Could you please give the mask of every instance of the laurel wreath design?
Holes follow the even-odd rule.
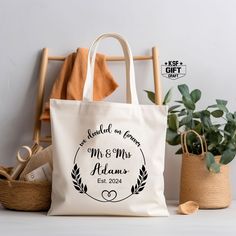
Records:
[[[146,169],[144,165],[142,165],[142,167],[139,171],[139,175],[137,180],[137,184],[132,186],[131,189],[131,193],[134,194],[138,194],[145,188],[146,182],[145,182],[147,179],[148,175]]]
[[[77,190],[81,193],[87,193],[88,187],[87,189],[87,185],[82,183],[82,179],[80,175],[80,170],[77,165],[78,164],[75,164],[72,170],[71,174],[73,181],[74,186],[76,190]]]
[[[78,193],[85,194],[86,194],[91,197],[91,196],[87,194],[88,189],[86,184],[84,184],[82,183],[82,179],[80,175],[80,170],[77,165],[78,164],[75,164],[72,170],[71,175],[73,180],[73,184],[76,190],[80,192]],[[139,171],[139,175],[137,179],[137,183],[131,187],[131,193],[128,197],[134,194],[139,194],[145,187],[148,174],[144,164],[142,167]],[[127,198],[126,196],[125,200]],[[95,200],[97,200],[96,198]]]

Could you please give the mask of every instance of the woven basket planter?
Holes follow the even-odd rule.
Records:
[[[33,182],[16,180],[12,180],[11,175],[13,168],[9,167],[0,166],[0,202],[5,208],[13,210],[26,211],[46,211],[49,209],[51,202],[51,183],[46,181],[40,182]]]
[[[14,210],[25,211],[46,211],[49,209],[51,201],[51,184],[48,182],[30,182],[14,180],[10,180],[0,179],[0,202],[5,208]]]
[[[189,153],[183,140],[182,144],[183,152],[181,172],[180,195],[180,203],[183,203],[187,201],[194,201],[198,203],[201,209],[211,209],[224,208],[229,206],[231,202],[232,198],[231,193],[231,188],[229,172],[229,165],[222,165],[221,168],[220,173],[212,173],[207,170],[204,158],[204,147],[201,155],[196,155]],[[194,132],[200,139],[203,148],[205,142],[201,136]],[[221,156],[215,156],[216,162],[219,162]],[[183,138],[186,145],[186,133]]]

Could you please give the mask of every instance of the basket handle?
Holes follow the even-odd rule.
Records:
[[[188,154],[188,155],[190,154],[187,146],[187,136],[189,133],[193,133],[197,136],[200,141],[201,147],[201,154],[199,155],[203,155],[205,151],[206,149],[207,151],[207,146],[205,138],[197,133],[197,132],[193,130],[189,130],[181,134],[181,143],[182,149],[184,154]]]

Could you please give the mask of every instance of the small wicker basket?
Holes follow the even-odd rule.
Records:
[[[206,145],[204,139],[196,132],[191,130],[186,132],[182,137],[182,146],[183,152],[181,172],[180,195],[180,204],[189,201],[194,201],[198,203],[200,209],[210,209],[225,208],[229,206],[232,200],[230,179],[229,172],[229,165],[222,165],[220,173],[211,173],[207,170],[204,158],[204,153],[206,149]],[[186,141],[186,134],[193,131],[200,140],[202,148],[202,154],[196,155],[189,153],[187,148]],[[220,156],[215,157],[216,162],[219,162]]]
[[[34,182],[14,180],[0,179],[0,202],[5,208],[13,210],[26,211],[46,211],[49,209],[51,202],[51,183],[46,181],[40,182]],[[8,168],[9,171],[12,168]]]

